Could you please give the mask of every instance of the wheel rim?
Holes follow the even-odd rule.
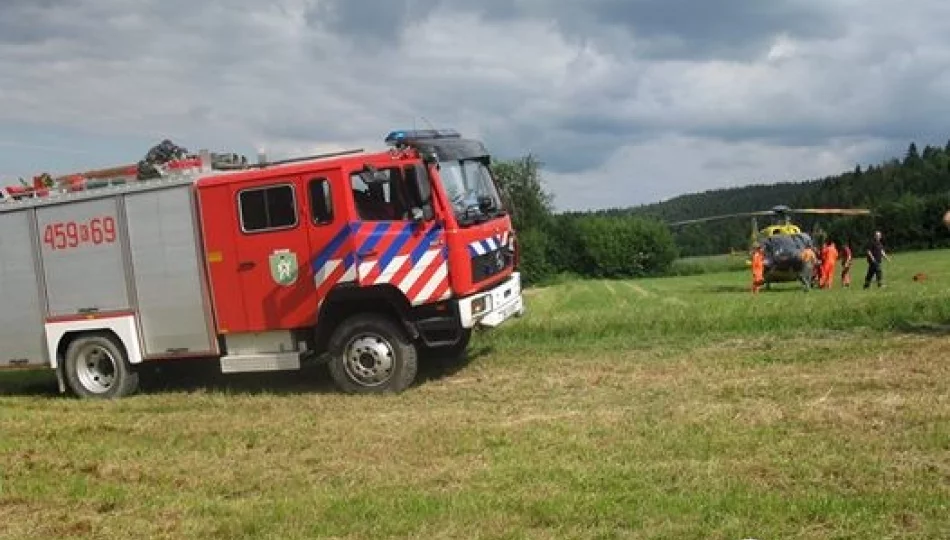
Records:
[[[76,371],[78,379],[84,388],[93,393],[100,394],[107,392],[114,386],[117,369],[117,360],[108,349],[100,345],[90,344],[83,348],[77,356]]]
[[[351,340],[347,346],[344,358],[344,365],[347,376],[357,384],[367,387],[377,387],[385,384],[392,378],[395,364],[395,354],[393,346],[383,337],[373,334],[362,334]]]

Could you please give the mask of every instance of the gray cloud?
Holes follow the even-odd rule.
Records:
[[[398,0],[382,2],[350,1],[338,1],[318,2],[307,9],[305,16],[308,24],[314,27],[325,28],[364,44],[368,41],[373,45],[383,45],[397,42],[405,26],[415,20],[423,17],[431,10],[440,4],[439,0]]]
[[[401,27],[438,8],[474,13],[490,21],[530,20],[553,21],[566,36],[583,41],[595,41],[622,55],[658,58],[681,58],[746,57],[768,42],[771,37],[781,33],[800,38],[831,37],[842,28],[841,14],[833,2],[818,0],[774,0],[767,2],[743,0],[593,0],[578,2],[571,0],[489,0],[478,2],[463,0],[393,0],[382,3],[371,0],[331,0],[318,3],[310,12],[309,21],[355,39],[397,41]]]
[[[942,145],[948,137],[943,119],[950,113],[950,39],[943,28],[950,6],[936,0],[920,0],[911,11],[882,0],[667,1],[613,0],[488,0],[478,3],[455,0],[279,0],[274,2],[159,0],[131,3],[120,0],[5,0],[0,7],[0,138],[15,143],[0,147],[0,174],[29,175],[38,155],[23,148],[60,147],[64,140],[43,133],[89,133],[81,152],[62,152],[53,163],[67,167],[139,158],[125,155],[130,142],[171,137],[187,145],[277,152],[378,145],[388,129],[437,124],[483,138],[500,157],[515,157],[531,151],[545,163],[551,186],[565,207],[636,204],[692,190],[825,174],[902,151],[910,139]]]
[[[767,2],[743,0],[709,0],[698,2],[691,0],[602,0],[589,6],[597,24],[589,30],[593,33],[600,25],[614,25],[628,29],[632,36],[646,42],[645,53],[665,58],[704,58],[747,57],[753,55],[776,35],[784,34],[798,38],[822,38],[832,36],[842,28],[833,3],[820,0],[774,0]]]

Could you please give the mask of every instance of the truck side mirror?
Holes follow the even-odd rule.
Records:
[[[487,196],[479,196],[477,200],[479,209],[483,214],[487,214],[495,210],[495,202],[491,197]]]
[[[415,165],[406,169],[408,184],[411,189],[415,204],[423,208],[431,202],[432,193],[428,175],[425,167],[421,165]]]
[[[428,175],[424,173],[416,175],[417,191],[419,195],[420,202],[424,205],[428,204],[431,200],[431,186],[428,179]]]

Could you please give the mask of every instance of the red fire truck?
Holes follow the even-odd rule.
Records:
[[[51,366],[56,371],[60,387],[82,397],[116,398],[136,391],[142,362],[192,358],[217,358],[223,373],[294,370],[309,361],[326,361],[334,381],[343,391],[355,393],[400,392],[415,380],[418,354],[426,349],[452,356],[464,351],[474,327],[495,327],[524,312],[514,230],[489,169],[490,157],[483,144],[450,130],[395,131],[385,138],[389,149],[372,152],[360,150],[282,161],[220,165],[208,151],[155,165],[156,177],[142,180],[135,166],[50,179],[39,185],[8,189],[0,203],[0,368]]]

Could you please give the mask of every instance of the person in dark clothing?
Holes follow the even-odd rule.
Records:
[[[875,231],[874,236],[868,244],[866,248],[866,254],[868,265],[868,269],[863,288],[866,289],[870,287],[872,279],[876,279],[878,287],[883,287],[883,272],[882,265],[885,260],[890,260],[884,248],[882,240],[882,235],[880,231]]]

